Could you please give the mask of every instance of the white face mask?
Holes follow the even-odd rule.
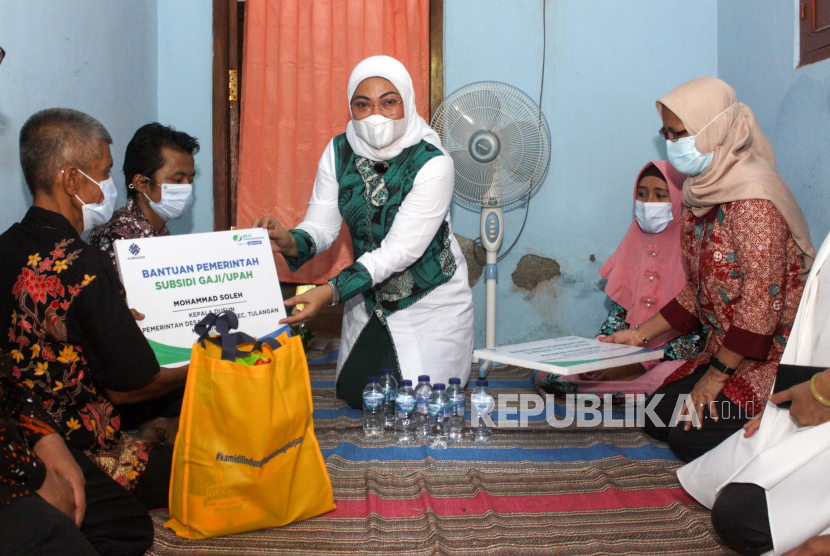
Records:
[[[176,220],[182,217],[190,208],[193,202],[193,193],[192,184],[159,184],[150,180],[153,183],[161,187],[162,191],[161,199],[159,203],[154,202],[144,193],[153,211],[165,221]]]
[[[671,202],[645,202],[637,200],[635,203],[635,217],[638,224],[643,232],[655,234],[663,231],[673,219],[672,208]]]
[[[716,116],[700,130],[697,134],[679,139],[676,141],[667,140],[667,156],[669,160],[678,172],[691,176],[696,176],[708,169],[713,157],[714,151],[705,155],[700,153],[696,147],[695,139],[699,135],[718,118],[737,104],[733,104]],[[731,131],[737,121],[737,117],[727,132],[727,134]]]
[[[402,118],[397,120],[392,120],[381,115],[375,114],[361,120],[351,120],[356,134],[374,149],[382,149],[392,144],[403,136],[406,129],[406,119]]]
[[[112,217],[117,197],[117,191],[112,177],[102,182],[97,182],[82,171],[78,170],[81,174],[101,188],[104,195],[104,199],[102,203],[95,204],[85,203],[76,193],[75,197],[81,202],[82,206],[84,226],[84,231],[100,226],[108,222]]]

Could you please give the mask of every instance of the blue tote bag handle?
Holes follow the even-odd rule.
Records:
[[[219,314],[211,313],[205,316],[194,328],[194,332],[199,336],[198,341],[204,348],[206,340],[222,347],[222,360],[229,361],[234,361],[239,357],[244,357],[250,354],[237,348],[241,344],[249,344],[261,345],[255,338],[242,332],[229,332],[238,327],[238,317],[232,311],[225,311]],[[216,332],[219,336],[209,336],[212,329]]]

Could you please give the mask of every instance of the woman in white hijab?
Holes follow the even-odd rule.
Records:
[[[828,236],[815,259],[779,369],[778,381],[784,381],[788,364],[811,368],[812,379],[772,395],[763,413],[713,450],[679,470],[678,477],[684,488],[702,504],[712,509],[715,529],[727,544],[742,554],[768,554],[795,556],[830,553],[830,420],[830,236]]]
[[[439,137],[416,112],[414,91],[409,74],[401,63],[387,56],[373,56],[356,65],[348,82],[348,100],[352,118],[344,133],[332,139],[321,157],[311,199],[303,223],[287,232],[273,216],[255,220],[253,226],[268,228],[274,251],[282,253],[292,271],[332,245],[344,221],[351,232],[355,262],[326,284],[285,301],[289,305],[304,304],[282,323],[295,324],[311,320],[324,305],[346,303],[337,371],[337,395],[354,408],[362,407],[362,391],[369,377],[389,368],[399,378],[417,382],[419,375],[429,375],[434,385],[458,376],[464,385],[469,377],[473,343],[473,310],[465,260],[451,230],[449,211],[454,181],[454,164],[442,149]]]

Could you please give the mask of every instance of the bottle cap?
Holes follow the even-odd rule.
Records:
[[[430,376],[428,375],[421,375],[418,377],[418,381],[420,382],[424,382],[428,383],[430,380]]]
[[[452,385],[460,385],[461,383],[460,378],[450,378],[449,380],[449,384]]]
[[[433,385],[433,390],[445,390],[446,388],[445,384],[441,383],[436,383],[438,384]]]
[[[410,380],[403,380],[400,382],[400,386],[403,387],[411,387],[412,385],[412,381]]]
[[[387,368],[382,370],[382,375],[390,375],[394,373],[393,369]]]
[[[367,380],[367,383],[371,384],[373,383],[377,383],[379,382],[379,378],[376,376],[369,376]]]
[[[488,387],[489,385],[489,381],[487,380],[477,380],[476,382],[476,386],[479,387]]]

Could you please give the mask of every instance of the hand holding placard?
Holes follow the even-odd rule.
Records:
[[[313,319],[319,312],[322,307],[331,304],[333,294],[331,288],[327,285],[315,287],[304,293],[286,300],[285,304],[289,306],[294,306],[295,308],[290,317],[281,320],[279,324],[295,325],[307,322]]]
[[[261,228],[267,230],[269,238],[271,242],[271,248],[274,253],[282,254],[286,256],[293,257],[297,257],[297,249],[294,237],[290,234],[285,229],[276,218],[269,216],[255,219],[252,224],[252,228]]]

